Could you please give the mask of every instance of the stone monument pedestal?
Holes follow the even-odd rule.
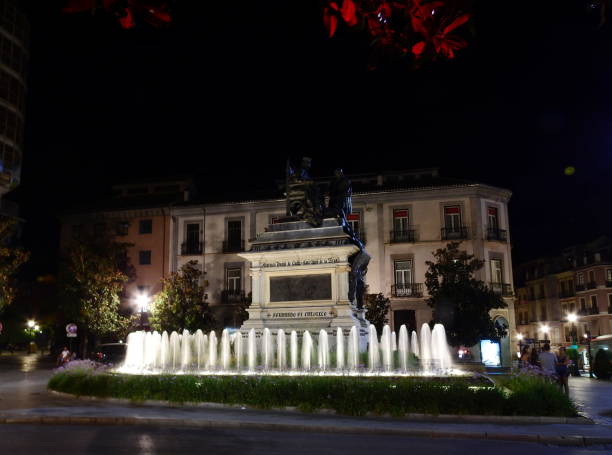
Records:
[[[340,327],[346,336],[353,325],[359,329],[360,345],[365,346],[368,322],[364,319],[364,310],[357,311],[348,299],[350,266],[348,258],[359,250],[334,218],[324,219],[321,227],[313,227],[305,221],[289,221],[271,225],[253,241],[251,251],[239,254],[251,263],[250,273],[252,278],[252,302],[248,309],[249,319],[240,327],[243,333],[254,328],[259,336],[265,327],[275,331],[281,328],[287,332],[294,330],[301,335],[306,329],[315,334],[324,328],[330,335]]]

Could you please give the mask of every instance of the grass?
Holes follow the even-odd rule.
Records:
[[[91,373],[86,371],[77,370],[56,373],[47,384],[50,389],[82,396],[111,397],[130,399],[135,401],[162,400],[178,403],[193,402],[210,402],[246,405],[266,409],[272,408],[295,407],[303,411],[310,412],[320,409],[331,409],[340,414],[358,416],[369,413],[399,416],[411,413],[440,414],[575,416],[576,411],[571,401],[552,385],[539,382],[527,381],[506,386],[514,393],[508,394],[501,388],[491,386],[484,382],[475,387],[473,381],[454,378],[435,379],[374,377],[370,378],[341,377],[293,376],[286,377],[258,376],[124,375],[109,373]]]

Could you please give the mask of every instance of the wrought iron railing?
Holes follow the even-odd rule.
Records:
[[[391,243],[400,243],[415,242],[415,229],[406,229],[404,230],[394,230],[390,231],[390,239]]]
[[[231,253],[240,252],[244,251],[245,247],[245,243],[244,240],[226,240],[224,241],[223,242],[223,253]]]
[[[221,303],[226,304],[243,303],[247,302],[247,298],[243,290],[231,289],[225,289],[221,291]]]
[[[487,240],[493,240],[497,241],[506,242],[507,240],[507,231],[502,229],[490,227],[487,227]]]
[[[442,240],[450,240],[463,239],[467,239],[468,233],[467,227],[463,226],[457,227],[445,227],[441,228],[441,236]]]
[[[511,285],[510,284],[502,283],[490,283],[489,286],[491,290],[496,293],[501,295],[505,297],[508,296],[513,296],[513,289]]]
[[[597,283],[594,281],[592,281],[587,283],[587,289],[595,289],[597,287]]]
[[[202,254],[203,248],[203,243],[201,242],[183,242],[181,245],[181,255],[198,255]]]
[[[406,283],[404,284],[398,284],[392,285],[391,293],[393,297],[422,297],[423,293],[423,283]]]

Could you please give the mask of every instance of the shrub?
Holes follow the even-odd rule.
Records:
[[[443,414],[572,416],[576,414],[571,402],[550,384],[540,381],[528,381],[513,383],[512,394],[506,394],[502,388],[491,386],[489,382],[470,378],[438,378],[370,377],[366,378],[311,376],[214,376],[168,375],[137,376],[108,373],[98,374],[79,370],[60,372],[50,379],[49,388],[60,391],[80,395],[125,398],[139,401],[147,399],[162,400],[180,403],[189,402],[210,402],[246,405],[262,408],[296,407],[304,411],[313,411],[319,409],[331,409],[341,414],[358,416],[370,413],[400,416],[412,413]]]

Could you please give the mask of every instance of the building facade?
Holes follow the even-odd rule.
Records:
[[[113,187],[114,198],[99,204],[97,209],[85,211],[78,210],[73,213],[63,215],[60,234],[60,246],[64,251],[75,241],[86,235],[98,236],[106,233],[119,242],[129,244],[128,251],[129,263],[134,267],[134,279],[127,283],[122,300],[122,310],[127,311],[134,311],[136,298],[139,294],[156,295],[162,288],[162,278],[167,277],[172,269],[169,259],[171,240],[171,208],[173,204],[185,202],[191,187],[191,181],[178,179],[152,182],[135,183]]]
[[[402,323],[412,330],[431,320],[432,310],[426,303],[427,293],[424,285],[427,260],[433,260],[433,252],[454,240],[461,241],[461,247],[487,264],[477,272],[477,278],[486,282],[504,297],[509,308],[494,311],[493,316],[497,322],[509,328],[510,336],[501,341],[502,365],[509,366],[511,362],[510,348],[514,334],[514,305],[508,214],[509,191],[481,184],[449,182],[438,178],[435,169],[403,173],[349,176],[353,183],[353,211],[349,217],[353,229],[358,232],[372,258],[366,278],[369,293],[382,293],[391,299],[390,324],[397,332]],[[248,302],[251,289],[248,263],[237,254],[250,249],[251,241],[285,214],[285,199],[269,199],[209,204],[189,204],[172,207],[170,228],[172,239],[169,252],[172,271],[177,271],[186,261],[197,260],[205,273],[207,299],[225,326],[239,326],[233,315],[236,304]]]
[[[522,264],[517,267],[516,277],[520,284],[517,288],[517,298],[515,306],[517,325],[517,330],[523,338],[531,340],[548,340],[554,345],[563,345],[580,343],[586,335],[597,336],[612,334],[612,240],[603,237],[590,243],[566,248],[556,257],[539,259]]]
[[[11,0],[0,0],[0,197],[17,186],[20,182],[22,161],[26,87],[26,72],[28,60],[28,46],[29,26],[25,15],[18,6],[18,2]]]

